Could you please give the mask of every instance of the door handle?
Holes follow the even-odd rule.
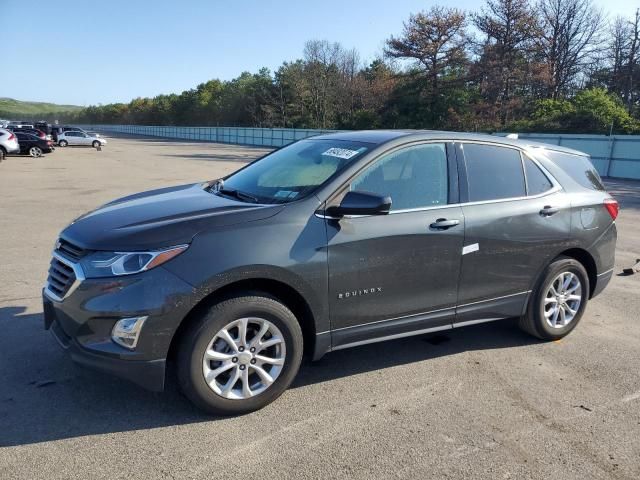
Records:
[[[540,215],[545,216],[550,216],[556,213],[560,210],[558,207],[546,206],[544,208],[539,211]]]
[[[431,229],[444,230],[459,225],[460,221],[456,219],[448,220],[443,218],[441,218],[439,219],[429,225]]]

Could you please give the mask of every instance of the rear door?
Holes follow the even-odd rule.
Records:
[[[570,233],[570,204],[557,182],[536,162],[516,148],[500,145],[476,143],[464,143],[456,145],[460,161],[462,209],[465,217],[465,232],[456,323],[475,322],[521,315],[533,283],[541,270],[566,243]]]
[[[455,310],[461,250],[464,231],[464,218],[458,202],[457,169],[452,148],[441,142],[403,147],[383,155],[359,174],[328,203],[337,205],[346,191],[364,191],[392,197],[391,212],[387,215],[347,217],[326,220],[328,238],[330,307],[332,323],[332,343],[334,348],[408,335],[429,329],[450,328]],[[447,150],[452,154],[448,161]]]
[[[33,147],[33,143],[29,137],[29,136],[23,133],[14,133],[18,141],[21,153],[22,152],[26,152],[32,145]]]

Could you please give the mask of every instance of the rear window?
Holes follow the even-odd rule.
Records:
[[[597,171],[587,156],[569,154],[552,151],[547,151],[546,155],[583,187],[594,190],[600,190],[604,192],[605,188]]]
[[[522,197],[526,196],[525,181],[520,153],[517,149],[488,145],[474,144],[470,143],[463,146],[464,155],[467,172],[467,178],[470,202]]]

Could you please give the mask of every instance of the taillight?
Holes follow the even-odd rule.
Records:
[[[619,212],[619,206],[618,202],[614,199],[612,198],[608,198],[603,201],[605,207],[612,218],[614,221],[617,217]]]
[[[47,145],[51,146],[53,143],[52,141],[47,140]]]
[[[16,138],[14,134],[12,133],[11,133],[8,138],[8,140],[14,140]]]

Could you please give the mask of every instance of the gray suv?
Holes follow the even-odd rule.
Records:
[[[269,154],[221,180],[140,193],[116,200],[80,217],[63,230],[57,242],[43,294],[45,323],[76,362],[123,377],[152,390],[163,390],[168,365],[173,365],[182,390],[198,407],[216,414],[238,414],[260,408],[277,398],[293,381],[304,353],[315,360],[334,350],[514,317],[525,331],[543,340],[561,339],[578,325],[589,300],[604,289],[613,274],[618,204],[605,190],[587,155],[564,148],[496,137],[443,132],[365,131],[324,135],[299,141]]]

